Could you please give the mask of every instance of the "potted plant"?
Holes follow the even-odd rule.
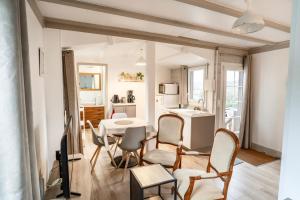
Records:
[[[144,74],[141,72],[139,72],[136,74],[137,80],[141,80],[142,81],[144,77]]]

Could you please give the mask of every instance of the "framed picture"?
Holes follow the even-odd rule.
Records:
[[[42,48],[39,48],[38,52],[39,54],[39,76],[43,76],[46,72],[45,72],[44,57],[44,50],[43,52]]]

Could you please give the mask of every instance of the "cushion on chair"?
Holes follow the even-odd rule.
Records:
[[[149,151],[143,156],[143,160],[145,160],[152,163],[165,165],[172,166],[173,166],[176,160],[176,154],[175,152],[171,152],[158,149],[154,149],[154,150]]]
[[[170,143],[174,145],[178,145],[178,144],[181,139],[182,132],[183,122],[179,117],[169,116],[161,116],[158,123],[159,127],[159,131],[158,138],[160,142],[165,142]]]
[[[216,135],[214,139],[213,147],[211,153],[210,161],[212,166],[220,172],[225,172],[229,171],[230,165],[230,163],[233,157],[234,151],[235,153],[236,145],[234,139],[228,134],[224,132],[220,131]]]
[[[201,180],[197,180],[194,185],[193,190],[191,197],[191,200],[212,200],[217,199],[224,198],[224,196],[221,189],[217,186],[217,182],[216,179],[205,179]],[[178,192],[181,196],[183,198],[188,188],[190,183],[189,178],[191,176],[196,176],[209,177],[216,176],[216,174],[214,173],[208,173],[204,171],[192,169],[176,169],[178,170],[174,171],[174,175],[177,180],[178,190]]]

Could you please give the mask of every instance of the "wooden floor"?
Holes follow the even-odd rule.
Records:
[[[258,166],[258,167],[245,163],[240,164],[234,167],[234,173],[230,185],[228,199],[231,200],[273,200],[277,199],[279,181],[280,165],[280,161],[278,160],[267,164]],[[129,171],[127,171],[125,178],[122,182],[123,169],[114,169],[110,163],[108,154],[103,150],[100,155],[94,171],[92,175],[92,192],[91,199],[96,200],[100,199],[107,200],[125,200],[129,199]],[[205,170],[207,162],[208,160],[197,157],[183,158],[183,168],[195,168]],[[90,158],[96,147],[91,142],[91,133],[87,129],[84,147],[84,153],[86,158]],[[168,187],[163,190],[165,193],[165,199],[172,199],[169,194],[170,190]],[[121,152],[117,153],[121,155]]]
[[[255,166],[257,166],[265,164],[272,162],[276,160],[278,160],[279,159],[268,155],[263,152],[259,152],[255,150],[251,149],[241,149],[238,155],[238,158],[242,160]]]

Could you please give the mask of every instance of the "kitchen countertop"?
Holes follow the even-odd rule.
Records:
[[[168,112],[173,113],[184,116],[189,117],[199,117],[214,116],[214,114],[210,114],[212,113],[197,110],[189,109],[181,109],[178,108],[174,109],[166,109]]]
[[[104,107],[104,105],[102,104],[97,105],[95,104],[82,104],[79,106],[88,107]]]
[[[125,106],[132,105],[136,105],[136,103],[112,103],[113,106]]]

